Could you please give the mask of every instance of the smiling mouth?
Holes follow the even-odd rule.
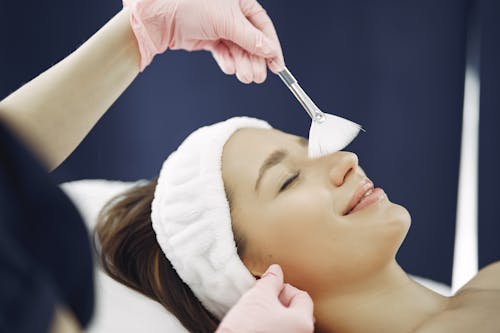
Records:
[[[382,189],[378,188],[374,188],[373,183],[367,177],[358,187],[351,199],[351,200],[345,210],[343,215],[349,215],[349,214],[359,210],[378,200],[380,195],[384,193]]]
[[[385,195],[385,193],[383,189],[379,188],[375,188],[371,190],[366,195],[362,197],[358,204],[353,207],[348,213],[349,214],[359,211],[368,206],[381,200],[382,200]]]

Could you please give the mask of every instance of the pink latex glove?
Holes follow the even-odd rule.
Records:
[[[288,284],[283,284],[283,273],[279,265],[271,265],[261,279],[259,279],[254,287],[242,296],[235,306],[231,309],[223,319],[215,333],[248,333],[252,332],[266,333],[276,332],[299,333],[310,333],[314,331],[313,304],[312,300],[308,294]]]
[[[266,12],[256,0],[123,0],[124,7],[130,12],[132,29],[137,39],[141,55],[140,68],[142,72],[156,54],[163,53],[166,49],[203,50],[211,51],[216,61],[225,74],[235,74],[239,80],[245,83],[255,82],[259,83],[265,80],[267,72],[267,64],[272,71],[276,73],[284,68],[284,62],[280,44],[272,22]]]

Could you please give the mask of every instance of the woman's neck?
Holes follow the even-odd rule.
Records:
[[[335,332],[346,333],[369,332],[399,333],[412,332],[429,318],[443,311],[446,307],[448,299],[424,287],[410,279],[397,263],[394,261],[384,269],[376,274],[372,274],[356,283],[343,286],[333,286],[329,293],[324,293],[320,295],[313,295],[315,307],[315,315],[318,332]]]

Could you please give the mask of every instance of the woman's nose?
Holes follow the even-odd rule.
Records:
[[[356,154],[349,152],[337,152],[331,155],[331,161],[329,175],[330,180],[332,184],[337,187],[341,186],[345,181],[347,176],[351,171],[355,171],[358,165],[358,158]]]

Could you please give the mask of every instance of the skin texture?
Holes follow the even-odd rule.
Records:
[[[237,131],[225,144],[222,159],[222,173],[225,186],[231,197],[233,227],[244,240],[243,262],[254,276],[259,277],[272,262],[282,266],[286,282],[309,293],[314,301],[315,332],[418,332],[470,332],[472,327],[477,332],[495,332],[492,328],[499,327],[500,297],[500,263],[495,263],[484,269],[453,297],[444,297],[412,281],[395,260],[395,256],[408,231],[411,219],[407,209],[391,202],[385,193],[379,200],[359,210],[346,215],[351,199],[366,177],[354,153],[339,152],[315,159],[308,159],[305,139],[275,130],[245,128]],[[256,182],[262,165],[271,153],[282,150],[280,161],[265,172],[257,189]]]

